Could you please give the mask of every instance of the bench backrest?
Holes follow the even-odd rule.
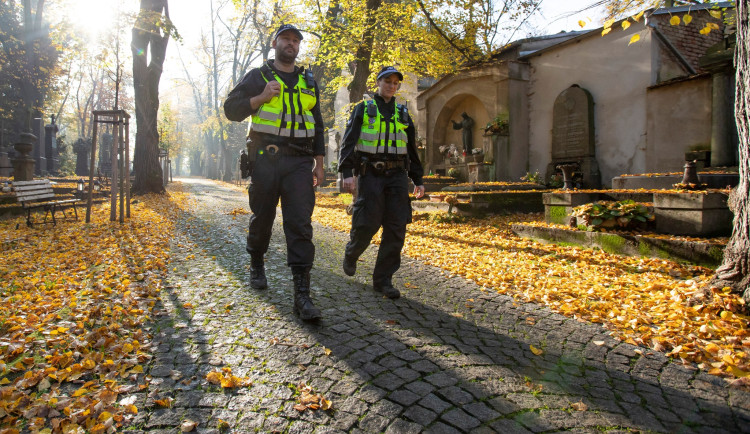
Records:
[[[12,187],[13,190],[19,203],[42,201],[54,199],[55,196],[49,179],[43,179],[45,180],[25,181],[14,181]]]

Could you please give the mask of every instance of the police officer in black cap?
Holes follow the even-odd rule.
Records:
[[[382,67],[377,76],[377,92],[372,99],[366,99],[353,109],[344,135],[339,164],[339,169],[343,177],[343,189],[355,192],[355,180],[353,175],[358,175],[357,194],[352,207],[352,226],[343,261],[343,271],[350,276],[355,274],[357,260],[368,246],[375,233],[382,227],[383,231],[373,275],[373,286],[376,291],[391,299],[400,298],[400,291],[393,286],[392,276],[400,267],[400,254],[404,244],[407,224],[411,222],[412,212],[408,188],[408,176],[415,185],[414,193],[417,198],[424,196],[424,187],[422,181],[423,169],[417,153],[414,125],[406,107],[394,100],[404,76],[393,66]]]
[[[275,59],[266,61],[260,68],[252,69],[230,93],[223,106],[227,119],[240,122],[251,116],[247,145],[248,166],[243,172],[251,175],[250,202],[251,214],[246,248],[251,257],[251,287],[259,290],[268,287],[264,266],[264,256],[268,249],[277,205],[280,199],[287,247],[287,264],[291,267],[294,285],[294,311],[302,320],[315,320],[321,318],[321,312],[313,304],[310,293],[310,271],[313,264],[315,250],[312,240],[311,218],[315,202],[314,187],[324,181],[324,126],[319,103],[319,91],[311,72],[295,65],[303,35],[294,25],[284,24],[276,31],[272,45],[275,51]]]

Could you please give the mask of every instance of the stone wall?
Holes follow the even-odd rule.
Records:
[[[644,172],[652,173],[681,172],[685,163],[685,153],[691,150],[711,148],[711,118],[712,114],[711,99],[712,81],[709,75],[701,75],[690,79],[675,81],[652,87],[647,90],[647,101],[646,164]]]

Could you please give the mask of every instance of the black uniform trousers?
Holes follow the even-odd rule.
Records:
[[[313,265],[315,249],[312,239],[313,234],[311,221],[315,200],[312,169],[314,160],[311,156],[297,155],[284,155],[272,157],[262,154],[256,160],[251,177],[252,183],[249,191],[251,212],[246,249],[254,259],[261,259],[268,249],[276,212],[277,205],[281,199],[283,226],[287,247],[287,265],[294,268],[301,267],[309,268]]]
[[[412,212],[408,189],[408,178],[405,170],[397,169],[380,175],[366,173],[358,177],[358,195],[353,205],[352,226],[350,233],[350,239],[345,248],[345,256],[354,259],[358,258],[370,244],[372,238],[382,225],[383,231],[373,275],[373,286],[386,286],[392,284],[392,276],[400,268],[401,254],[405,239],[406,225],[412,221]]]

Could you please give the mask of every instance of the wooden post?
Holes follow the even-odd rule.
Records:
[[[117,202],[118,186],[117,182],[118,170],[118,150],[120,138],[119,135],[119,130],[115,122],[113,126],[113,149],[111,149],[111,154],[110,158],[112,171],[110,179],[110,202],[111,206],[110,213],[110,221],[116,221],[117,217]],[[116,114],[111,115],[113,120],[117,118]]]
[[[120,223],[124,223],[124,201],[125,197],[124,186],[124,178],[125,176],[123,168],[124,162],[124,150],[123,135],[124,137],[123,124],[124,120],[121,112],[116,115],[117,121],[116,125],[119,132],[118,134],[119,138],[118,143],[118,155],[119,189],[120,208],[119,219]]]
[[[90,223],[92,205],[93,201],[93,182],[95,166],[95,160],[97,144],[98,126],[98,116],[94,114],[93,124],[92,143],[90,162],[89,172],[88,195],[87,201],[86,220],[85,218],[86,223]]]

